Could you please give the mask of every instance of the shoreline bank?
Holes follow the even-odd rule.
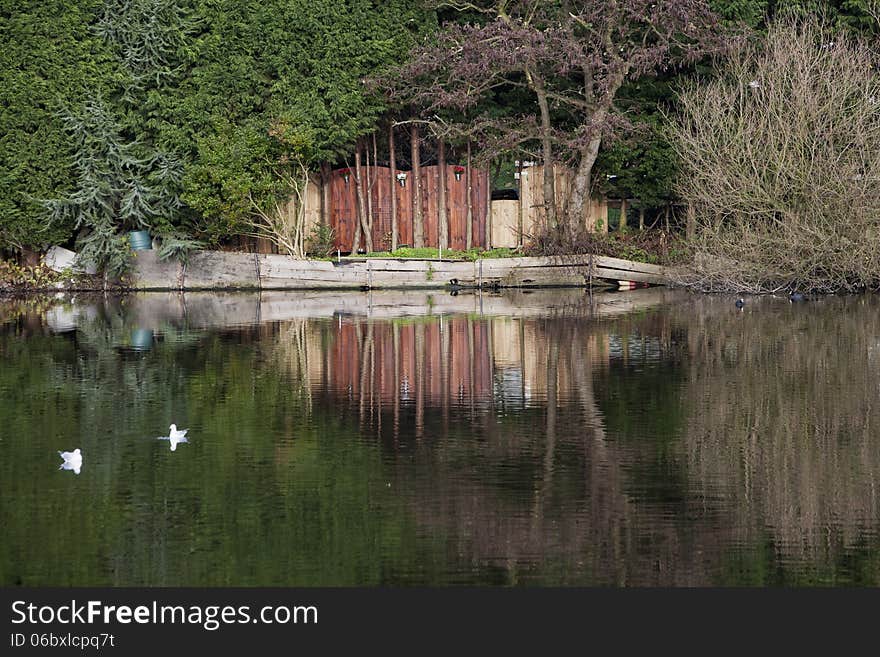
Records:
[[[106,291],[123,293],[128,291],[337,290],[399,289],[430,290],[535,288],[616,288],[619,281],[650,285],[668,285],[669,279],[664,267],[603,256],[578,255],[549,257],[519,257],[466,260],[414,259],[348,257],[331,260],[298,260],[288,256],[216,251],[204,251],[193,254],[186,263],[175,260],[160,260],[155,251],[136,251],[134,255],[131,270],[122,283],[108,286]],[[7,296],[36,293],[77,292],[105,292],[102,279],[96,278],[72,277],[67,280],[49,282],[45,287],[26,285],[0,291]]]

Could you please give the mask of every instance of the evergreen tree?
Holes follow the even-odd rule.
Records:
[[[161,222],[168,223],[180,204],[176,193],[182,174],[180,162],[139,142],[126,140],[116,115],[100,100],[85,103],[80,112],[67,114],[64,118],[76,150],[74,161],[77,177],[75,191],[56,199],[43,201],[53,223],[70,224],[81,230],[77,245],[82,264],[94,266],[114,276],[122,275],[128,264],[129,248],[125,231],[151,228]]]

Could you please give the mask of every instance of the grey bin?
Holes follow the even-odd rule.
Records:
[[[152,250],[152,241],[148,231],[131,231],[129,234],[129,239],[132,250]]]

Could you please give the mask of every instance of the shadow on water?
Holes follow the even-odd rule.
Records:
[[[874,410],[880,407],[880,387],[873,375],[880,363],[880,304],[875,297],[841,297],[793,305],[786,299],[760,298],[739,311],[731,299],[653,289],[591,296],[579,290],[494,294],[381,293],[145,294],[90,302],[0,303],[0,427],[3,537],[0,541],[0,583],[35,585],[328,585],[503,584],[551,585],[880,584],[877,483],[880,449]],[[80,447],[86,456],[80,476],[58,470],[58,451]],[[189,428],[188,442],[173,453],[157,438],[173,422]]]

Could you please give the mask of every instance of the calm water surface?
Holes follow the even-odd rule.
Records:
[[[751,300],[741,312],[728,297],[705,297],[654,289],[589,297],[583,290],[478,296],[410,293],[180,295],[148,294],[121,299],[0,301],[0,585],[283,585],[880,585],[880,299],[873,296],[830,298],[792,305],[784,298]],[[79,448],[84,456],[80,474],[62,468],[58,451]],[[169,448],[168,425],[189,429],[189,442]]]

